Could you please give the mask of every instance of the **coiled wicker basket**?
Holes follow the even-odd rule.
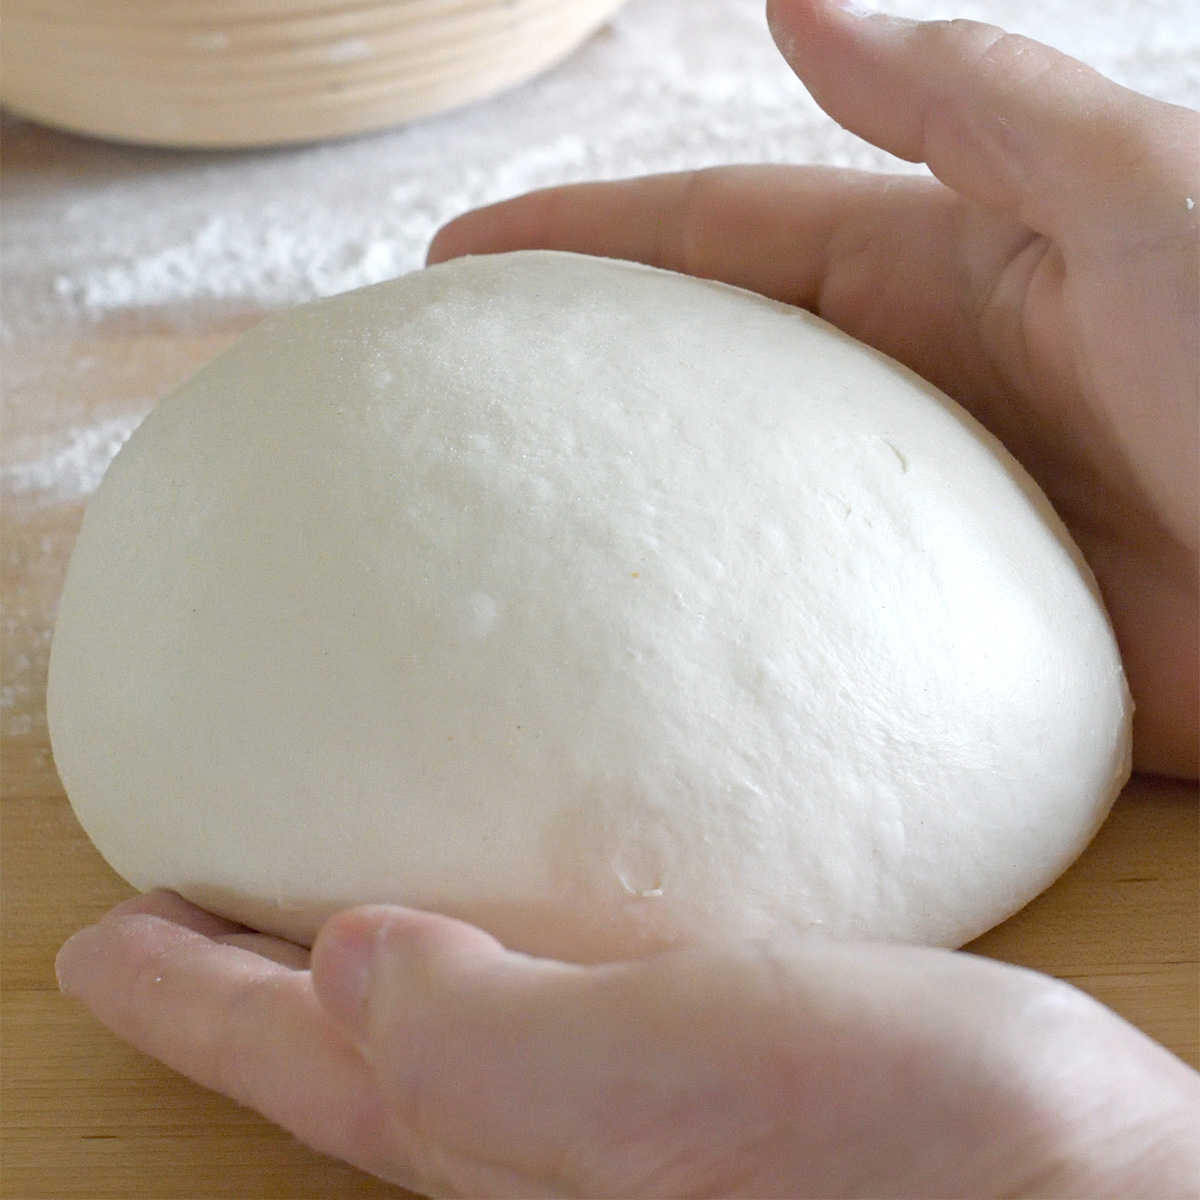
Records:
[[[63,0],[5,0],[0,53],[0,101],[15,112],[66,130],[125,141],[182,147],[244,147],[321,139],[376,129],[479,99],[531,76],[565,56],[621,4],[622,0]]]

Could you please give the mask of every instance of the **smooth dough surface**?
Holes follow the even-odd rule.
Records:
[[[807,314],[738,290],[626,263],[544,252],[464,259],[293,310],[257,327],[157,407],[119,455],[89,507],[67,578],[52,650],[49,707],[55,759],[80,822],[115,869],[137,887],[167,886],[224,915],[306,942],[330,912],[359,902],[399,902],[476,921],[515,948],[583,962],[622,957],[701,936],[760,936],[791,930],[957,946],[1004,918],[1052,882],[1088,842],[1129,773],[1131,704],[1108,621],[1080,555],[1037,487],[989,434],[929,384]]]

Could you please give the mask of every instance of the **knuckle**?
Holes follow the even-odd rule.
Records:
[[[1002,81],[1007,89],[1016,90],[1043,75],[1054,62],[1059,61],[1059,56],[1047,47],[1023,36],[1002,31],[994,31],[995,36],[981,41],[973,61],[974,68],[996,81]]]
[[[706,203],[709,190],[708,172],[693,169],[678,177],[679,194],[675,204],[676,216],[659,230],[659,242],[656,265],[691,273],[699,252],[699,234],[700,216]]]
[[[977,82],[1004,81],[1009,84],[1031,73],[1038,73],[1045,68],[1048,48],[1021,35],[1010,33],[995,26],[960,18],[922,22],[917,35],[928,58],[935,62],[958,63],[958,70],[953,74],[969,74]]]

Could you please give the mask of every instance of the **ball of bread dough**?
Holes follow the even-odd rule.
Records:
[[[515,948],[577,961],[610,960],[705,936],[760,937],[783,931],[958,945],[1004,918],[1049,884],[1088,842],[1129,773],[1131,705],[1108,620],[1080,554],[1034,482],[968,414],[907,370],[802,311],[726,286],[622,262],[540,252],[463,259],[290,311],[257,327],[162,403],[119,454],[87,512],[63,593],[51,661],[49,708],[55,757],[79,820],[113,867],[138,888],[165,886],[223,915],[306,943],[332,911],[366,901],[434,908],[481,925]]]

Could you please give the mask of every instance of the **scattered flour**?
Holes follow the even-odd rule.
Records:
[[[41,504],[56,504],[86,498],[95,490],[112,460],[146,415],[142,412],[107,419],[91,425],[78,426],[67,430],[48,453],[44,452],[37,457],[20,459],[21,442],[44,444],[44,439],[24,438],[15,439],[17,460],[0,472],[0,486],[5,494],[23,496]]]
[[[299,291],[315,296],[327,295],[391,278],[405,269],[394,236],[362,239],[332,239],[327,229],[316,230],[295,221],[264,222],[262,213],[253,218],[236,212],[210,215],[198,229],[158,251],[126,262],[105,265],[55,277],[54,290],[72,309],[96,315],[125,309],[175,305],[192,300],[251,299],[260,303],[289,303]]]

